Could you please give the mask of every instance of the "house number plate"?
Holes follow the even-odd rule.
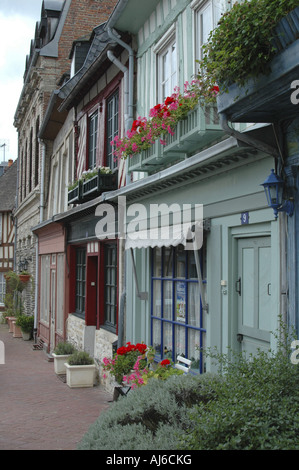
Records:
[[[249,223],[249,212],[245,212],[241,213],[241,224],[244,225]]]

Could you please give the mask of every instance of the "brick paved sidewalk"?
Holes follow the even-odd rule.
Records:
[[[49,362],[44,352],[40,350],[32,350],[33,341],[25,341],[21,338],[14,338],[8,330],[8,326],[0,324],[0,339],[5,345],[5,364],[0,364],[0,450],[75,450],[78,443],[91,424],[95,421],[102,411],[108,408],[112,397],[102,389],[99,385],[92,388],[84,388],[72,389],[55,375],[53,362]]]

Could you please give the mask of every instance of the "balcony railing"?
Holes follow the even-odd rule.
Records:
[[[186,118],[180,121],[174,130],[173,135],[169,134],[162,138],[166,142],[162,145],[158,139],[150,148],[139,153],[131,156],[128,161],[128,169],[130,172],[135,171],[155,172],[165,166],[180,160],[182,160],[212,143],[223,135],[223,131],[219,123],[217,111],[217,107],[204,107],[198,106],[190,111]]]
[[[95,198],[103,193],[103,192],[110,191],[117,189],[117,183],[118,181],[117,172],[110,174],[106,174],[100,173],[100,169],[97,174],[91,178],[84,181],[80,181],[76,187],[68,192],[68,204],[80,204],[88,201]]]

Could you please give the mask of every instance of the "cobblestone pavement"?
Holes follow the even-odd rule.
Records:
[[[91,424],[95,421],[102,411],[109,407],[112,397],[98,385],[91,388],[71,388],[55,375],[53,362],[49,362],[43,350],[33,350],[33,341],[25,341],[21,338],[14,338],[7,325],[0,324],[0,341],[4,341],[5,351],[5,364],[0,364],[0,450],[75,450],[78,443]]]

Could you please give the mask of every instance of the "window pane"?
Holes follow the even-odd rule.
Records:
[[[154,350],[155,350],[156,354],[161,355],[162,355],[161,348],[161,321],[159,320],[155,320],[154,318],[153,323],[153,338],[152,342]]]
[[[176,277],[181,278],[185,278],[186,274],[186,251],[183,246],[179,246],[177,249],[176,264]]]
[[[156,277],[161,277],[161,267],[162,253],[162,249],[160,248],[155,248],[153,251],[153,276]]]
[[[160,94],[159,99],[161,102],[165,100],[165,98],[173,93],[174,89],[177,84],[177,60],[176,43],[172,42],[160,54],[158,63],[159,65],[159,82],[160,87],[159,94]]]
[[[200,333],[198,330],[190,329],[188,332],[188,358],[192,360],[192,364],[191,365],[192,369],[196,369],[198,370],[200,366],[199,359],[200,361],[200,349],[202,345],[200,343]]]
[[[192,251],[188,251],[188,278],[191,279],[198,279],[196,266],[194,252]]]
[[[90,117],[89,124],[89,147],[88,151],[89,153],[88,161],[89,169],[92,169],[96,167],[96,152],[97,146],[98,124],[98,113],[95,113],[94,115]]]
[[[108,325],[116,326],[116,318],[117,296],[116,280],[117,278],[116,274],[117,272],[117,265],[116,261],[117,257],[117,252],[116,245],[106,245],[105,248],[105,313],[105,323],[110,324]]]
[[[176,359],[177,355],[180,355],[185,356],[186,354],[186,350],[185,352],[186,346],[186,328],[182,326],[175,325],[175,358],[173,359]]]
[[[176,282],[176,288],[175,292],[176,298],[176,316],[175,320],[181,322],[185,323],[186,321],[186,307],[187,309],[186,302],[186,283],[184,282]]]
[[[188,288],[188,324],[192,326],[201,327],[200,320],[200,311],[201,313],[200,304],[200,299],[199,288],[198,283],[189,283]]]
[[[78,249],[76,252],[76,297],[75,301],[76,309],[76,313],[83,314],[85,313],[85,292],[86,262],[86,249]]]
[[[117,168],[117,163],[113,154],[113,149],[111,145],[111,142],[118,133],[119,109],[119,97],[117,91],[107,102],[107,165],[112,169]]]
[[[167,319],[172,320],[173,299],[172,292],[172,282],[166,281],[163,284],[163,318]]]
[[[168,247],[163,249],[163,276],[166,277],[173,277],[173,249],[170,247]]]
[[[172,324],[167,322],[166,324],[166,321],[163,325],[163,357],[166,358],[172,358],[172,342]]]
[[[153,300],[152,311],[152,315],[157,317],[161,317],[161,282],[159,281],[155,281],[154,279],[153,284]]]

